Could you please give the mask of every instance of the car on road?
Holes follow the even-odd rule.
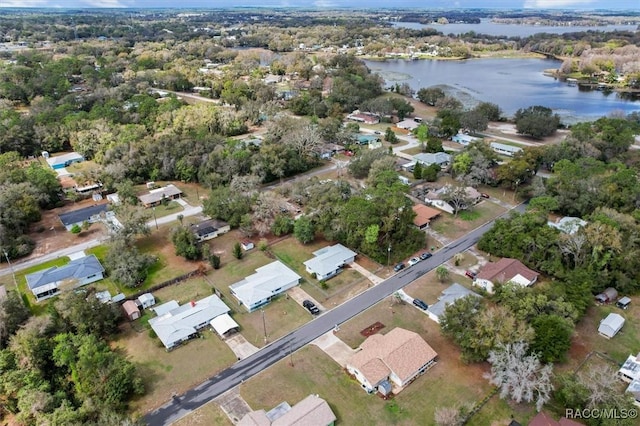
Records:
[[[481,193],[480,194],[481,197],[487,199],[491,197],[486,193],[483,192]]]
[[[412,257],[408,262],[408,266],[412,266],[420,262],[421,259],[418,257]]]
[[[475,279],[477,275],[477,273],[472,271],[467,270],[466,272],[465,270],[465,276],[466,276],[472,279]]]
[[[393,268],[395,272],[399,272],[401,270],[405,268],[405,264],[401,262],[397,264]]]
[[[413,300],[413,304],[423,310],[427,310],[428,309],[428,305],[423,301],[419,299],[415,299],[415,297]]]
[[[379,131],[374,131],[374,134],[379,135],[382,133]]]
[[[424,253],[421,253],[419,257],[420,257],[421,260],[425,260],[428,259],[433,256],[431,253],[427,252],[422,252]]]
[[[320,313],[320,311],[318,307],[312,302],[309,300],[304,300],[302,304],[311,314],[316,315]]]

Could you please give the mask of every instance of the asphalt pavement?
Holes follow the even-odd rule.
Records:
[[[244,359],[181,395],[176,396],[162,406],[146,415],[143,420],[151,426],[169,425],[217,397],[223,393],[247,380],[292,353],[303,347],[318,337],[382,300],[451,258],[456,254],[472,247],[493,225],[492,221],[477,228],[434,253],[432,257],[402,271],[286,335],[278,340],[271,343],[249,357]],[[524,211],[525,205],[521,204],[513,209],[519,211]],[[508,216],[510,211],[501,216]]]

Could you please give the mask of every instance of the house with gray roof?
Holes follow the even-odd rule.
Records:
[[[426,166],[433,164],[437,164],[442,168],[447,167],[450,163],[452,159],[451,155],[444,152],[437,152],[435,153],[420,153],[413,156],[414,160]]]
[[[522,151],[522,148],[515,146],[500,143],[496,142],[490,142],[490,148],[497,153],[505,156],[512,157],[517,153]]]
[[[67,230],[71,230],[74,225],[82,226],[83,222],[93,223],[100,222],[102,215],[106,218],[114,216],[114,213],[108,210],[110,204],[107,203],[103,204],[99,204],[79,209],[58,215],[60,220]]]
[[[435,304],[430,305],[427,311],[428,317],[439,324],[440,319],[444,313],[447,306],[462,298],[469,296],[480,297],[481,296],[458,283],[454,283],[443,291]]]
[[[243,306],[250,312],[268,303],[273,298],[291,288],[299,284],[301,277],[279,261],[276,261],[256,269],[256,273],[251,275],[229,287],[232,294],[238,300],[239,304]]]
[[[303,425],[314,426],[333,426],[337,418],[326,401],[318,396],[313,394],[308,396],[297,404],[292,407],[285,401],[267,412],[264,410],[251,411],[244,416],[237,425],[240,426],[299,426]]]
[[[47,163],[53,170],[57,170],[62,169],[69,166],[74,163],[84,161],[84,157],[80,154],[76,152],[72,152],[55,156],[51,156],[45,157]]]
[[[607,317],[601,320],[600,324],[598,328],[598,333],[604,337],[609,339],[613,337],[618,333],[625,323],[625,319],[620,315],[616,313],[610,313]]]
[[[177,199],[181,197],[182,191],[173,184],[169,184],[163,187],[151,190],[146,194],[137,197],[145,208],[159,206],[164,200],[172,200]]]
[[[29,290],[31,290],[37,301],[44,300],[57,295],[62,289],[69,288],[77,288],[100,280],[104,278],[104,269],[94,254],[76,259],[61,267],[54,266],[25,276]]]
[[[196,336],[199,330],[207,326],[215,318],[221,315],[227,314],[230,310],[228,306],[216,295],[212,295],[198,301],[192,301],[181,306],[175,301],[168,302],[154,309],[158,316],[149,320],[150,325],[167,350],[170,350],[178,346],[182,343]]]
[[[342,271],[343,266],[354,261],[356,253],[340,244],[336,244],[332,246],[328,246],[313,252],[314,258],[304,262],[307,272],[313,275],[319,280],[326,280],[336,275]]]

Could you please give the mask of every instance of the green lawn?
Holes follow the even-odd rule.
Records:
[[[152,219],[155,213],[155,218],[159,218],[171,215],[172,214],[178,213],[184,210],[183,206],[173,200],[164,205],[162,204],[158,206],[153,208],[154,209],[149,211],[152,213]]]
[[[457,217],[447,214],[442,215],[432,222],[431,226],[433,230],[452,240],[456,239],[505,212],[505,208],[489,201],[482,201],[474,207],[472,212],[466,213]]]

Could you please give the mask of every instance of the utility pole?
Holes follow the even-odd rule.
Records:
[[[158,230],[159,229],[156,216],[155,211],[155,207],[152,207],[152,210],[155,223],[156,230]]]
[[[389,243],[387,250],[388,251],[388,255],[387,268],[389,268],[390,264],[390,256],[391,248],[391,244]]]
[[[14,270],[12,265],[9,259],[8,252],[5,250],[3,250],[4,254],[11,271],[14,283],[16,290],[18,290],[18,286]]]
[[[264,340],[265,346],[267,343],[267,333],[266,326],[265,313],[264,309],[261,309],[263,325],[264,335]]]

